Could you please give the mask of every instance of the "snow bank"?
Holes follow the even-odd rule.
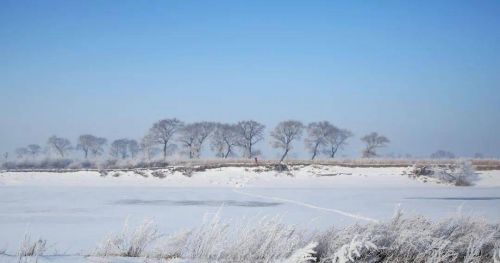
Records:
[[[125,186],[133,186],[137,185],[146,186],[183,187],[305,187],[313,188],[320,187],[418,187],[423,185],[438,184],[440,180],[415,180],[409,177],[411,168],[395,167],[373,168],[360,167],[356,168],[350,167],[320,165],[298,165],[289,167],[289,170],[279,172],[264,166],[248,167],[223,167],[198,171],[194,170],[158,169],[152,170],[148,169],[120,170],[102,172],[94,171],[40,172],[6,172],[0,173],[0,185],[9,186]],[[473,185],[484,187],[500,187],[500,171],[496,170],[476,172],[477,178]]]

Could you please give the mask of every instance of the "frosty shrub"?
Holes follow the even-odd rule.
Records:
[[[470,161],[463,160],[459,160],[449,165],[415,165],[412,169],[410,175],[413,177],[417,177],[424,176],[437,179],[441,182],[451,184],[458,186],[468,186],[472,185],[475,180],[477,180],[477,175],[473,166]]]
[[[124,225],[123,229],[121,233],[109,235],[99,244],[98,248],[94,251],[94,255],[99,256],[112,256],[135,257],[145,256],[143,252],[153,241],[157,239],[159,235],[158,232],[157,227],[152,220],[144,220],[143,223],[132,230],[129,228],[128,219]]]
[[[292,225],[284,224],[279,217],[261,217],[263,218],[250,220],[240,223],[235,232],[235,239],[231,241],[227,249],[224,250],[224,259],[235,262],[273,262],[290,257],[296,251],[303,248],[311,242],[311,235],[304,230],[299,229]]]
[[[315,262],[317,258],[315,256],[316,252],[315,249],[318,244],[317,242],[311,242],[303,248],[297,249],[290,257],[286,259],[283,263],[302,263]]]
[[[322,249],[319,253],[322,262],[437,262],[492,262],[495,246],[500,240],[500,230],[498,225],[491,225],[482,220],[460,215],[435,223],[425,218],[417,216],[411,217],[405,217],[398,211],[392,220],[382,223],[376,223],[365,225],[357,225],[340,230],[331,230],[318,239]]]
[[[47,248],[46,245],[47,245],[47,241],[43,239],[33,240],[32,240],[30,235],[29,234],[25,234],[23,240],[21,241],[19,249],[17,254],[18,258],[18,262],[27,262],[28,260],[27,256],[28,257],[34,258],[34,261],[37,262],[39,256],[43,255]]]
[[[157,245],[155,249],[148,255],[148,257],[164,259],[171,259],[180,258],[188,240],[191,234],[191,230],[182,230],[159,240]]]
[[[298,263],[314,262],[329,263],[366,262],[389,263],[432,262],[440,263],[478,262],[497,262],[500,257],[500,225],[491,224],[481,219],[461,215],[435,222],[420,216],[404,217],[400,210],[387,222],[363,224],[355,224],[341,229],[333,228],[322,231],[312,231],[300,229],[293,225],[284,224],[279,218],[264,218],[234,222],[223,222],[218,215],[205,220],[201,226],[190,230],[184,230],[160,239],[152,221],[147,221],[135,231],[126,231],[106,239],[100,246],[95,254],[102,256],[140,256],[159,259],[171,259],[178,258],[203,262],[253,262]],[[154,248],[147,252],[148,247]],[[149,246],[154,242],[154,246]]]

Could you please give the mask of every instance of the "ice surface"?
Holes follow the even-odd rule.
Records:
[[[48,254],[88,254],[105,235],[119,231],[127,218],[133,222],[139,222],[146,218],[153,218],[163,233],[172,233],[180,229],[201,225],[203,216],[220,211],[222,218],[238,219],[269,215],[280,215],[286,223],[297,224],[301,227],[322,229],[334,225],[344,226],[357,222],[384,220],[390,218],[398,203],[406,213],[415,213],[438,219],[452,215],[460,209],[464,213],[481,216],[492,222],[500,222],[500,171],[481,172],[476,187],[459,187],[425,183],[410,179],[404,174],[405,168],[381,168],[305,167],[291,174],[270,172],[257,172],[243,168],[225,168],[196,173],[191,177],[175,174],[163,179],[142,176],[129,172],[123,172],[117,177],[110,176],[102,177],[96,172],[40,173],[0,173],[0,250],[6,250],[7,254],[15,254],[24,233],[29,232],[34,238],[42,237],[48,240],[49,246]],[[67,257],[62,256],[39,262],[66,262]],[[13,258],[2,255],[0,262],[10,262]],[[129,259],[116,259],[116,262],[136,262]],[[70,262],[78,262],[79,258]]]

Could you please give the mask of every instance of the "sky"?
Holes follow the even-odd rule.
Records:
[[[110,140],[126,137],[140,139],[156,120],[175,117],[187,122],[206,120],[229,122],[252,119],[265,123],[267,135],[280,120],[294,119],[306,122],[327,120],[342,128],[351,129],[355,135],[341,155],[356,157],[361,151],[360,137],[373,131],[386,135],[391,141],[383,154],[426,156],[439,149],[449,150],[458,155],[471,156],[478,152],[500,158],[500,1],[188,1],[12,1],[0,0],[0,152],[11,151],[31,143],[45,144],[50,135],[64,136],[75,142],[79,134],[88,133],[106,137]],[[268,140],[259,146],[269,159],[279,154],[270,148]]]

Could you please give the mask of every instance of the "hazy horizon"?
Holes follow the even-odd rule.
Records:
[[[141,139],[156,120],[175,117],[187,122],[207,120],[232,123],[242,120],[252,119],[266,124],[266,136],[280,120],[296,119],[305,122],[328,120],[339,127],[350,129],[355,135],[340,156],[359,157],[361,150],[360,137],[373,131],[387,136],[392,142],[380,153],[426,157],[437,150],[447,150],[461,156],[472,156],[477,152],[489,157],[500,157],[500,1],[440,1],[399,2],[381,1],[363,3],[322,1],[218,1],[214,2],[176,1],[152,2],[124,1],[61,1],[39,2],[1,1],[0,6],[0,113],[0,152],[11,152],[33,142],[44,146],[49,136],[56,135],[70,139],[74,145],[78,135],[90,133],[112,140],[122,138]],[[274,158],[279,151],[271,149],[267,140],[258,145],[267,158]],[[297,157],[307,157],[306,153],[300,150]]]

